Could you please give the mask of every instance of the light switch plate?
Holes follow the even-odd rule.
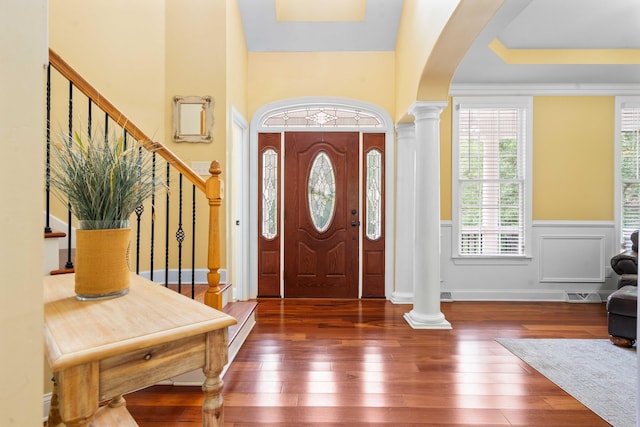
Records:
[[[194,161],[192,162],[191,163],[191,167],[198,175],[203,176],[207,176],[207,178],[210,174],[209,172],[210,162],[202,161]]]

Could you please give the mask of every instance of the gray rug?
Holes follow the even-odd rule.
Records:
[[[636,409],[638,382],[638,365],[636,355],[636,348],[626,349],[617,347],[605,339],[507,339],[501,338],[496,340],[510,351],[615,427],[636,427]]]

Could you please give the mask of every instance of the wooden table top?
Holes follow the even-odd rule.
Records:
[[[76,299],[74,289],[74,274],[46,276],[44,280],[45,354],[53,371],[60,371],[66,368],[171,341],[208,332],[235,324],[237,319],[132,273],[130,290],[127,295],[111,299],[95,301],[80,301]]]

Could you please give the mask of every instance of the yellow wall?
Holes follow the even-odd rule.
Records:
[[[1,348],[0,379],[0,426],[42,426],[43,388],[43,294],[42,290],[43,246],[42,198],[38,197],[44,186],[43,179],[44,149],[43,135],[44,123],[44,66],[46,62],[46,0],[3,2],[0,6],[0,51],[2,55],[0,90],[2,97],[0,104],[0,139],[2,143],[2,154],[0,158],[0,196],[2,200],[0,215],[3,225],[4,244],[0,246],[0,265],[3,275],[0,303],[0,342]]]
[[[535,96],[533,106],[533,179],[532,212],[533,220],[610,221],[614,219],[613,205],[614,165],[614,97],[600,96]],[[441,220],[451,220],[451,144],[451,108],[447,107],[441,114]]]
[[[167,146],[189,165],[194,161],[210,162],[217,159],[220,163],[224,180],[226,165],[227,113],[227,20],[227,1],[194,0],[166,1],[166,80],[165,84],[166,102],[166,121],[165,136]],[[172,141],[172,100],[175,95],[186,96],[212,96],[214,101],[213,143],[177,143]],[[202,238],[197,241],[197,266],[206,263],[207,240]],[[198,216],[206,218],[208,207],[204,198],[200,197],[198,204]],[[221,242],[226,242],[225,211],[224,205],[221,210]],[[224,268],[226,261],[226,247],[221,245],[221,263]],[[207,226],[203,221],[200,226],[203,233]]]
[[[236,0],[214,1],[203,0],[165,1],[156,0],[97,2],[78,0],[57,0],[51,3],[51,45],[148,133],[165,143],[186,162],[220,160],[225,178],[227,140],[229,133],[229,110],[232,105],[249,121],[255,111],[266,104],[285,99],[318,96],[356,99],[377,105],[386,110],[396,122],[407,120],[407,110],[415,102],[424,66],[445,25],[461,2],[457,0],[433,2],[405,0],[398,37],[396,52],[247,53],[238,4]],[[534,171],[533,218],[540,220],[613,220],[613,97],[534,97]],[[173,143],[172,138],[172,99],[174,95],[214,95],[214,142],[210,144]],[[448,107],[441,115],[441,218],[451,220],[451,111]],[[115,51],[123,53],[124,59],[113,60]],[[223,246],[222,265],[227,261]],[[222,240],[227,241],[224,226]]]
[[[227,107],[226,63],[227,47],[227,2],[237,8],[236,1],[185,0],[181,1],[145,0],[130,2],[123,0],[107,1],[58,0],[50,3],[49,23],[50,46],[151,138],[165,144],[189,165],[193,161],[220,161],[224,175],[225,168]],[[210,144],[173,143],[172,98],[176,95],[210,95],[214,97],[214,142]],[[197,266],[204,266],[206,262],[206,239],[199,239],[197,245]],[[206,199],[198,195],[198,216],[208,218]],[[52,130],[66,129],[65,112],[53,121]],[[86,121],[86,111],[76,111],[73,115]],[[241,90],[230,90],[242,105]],[[171,250],[171,268],[175,267],[176,251]],[[224,267],[225,249],[223,245],[221,257]],[[150,224],[144,224],[143,239]],[[156,211],[161,222],[162,209]],[[223,207],[221,211],[223,225],[225,212]],[[221,228],[223,243],[225,230]],[[67,94],[56,98],[64,100]],[[190,187],[187,200],[190,204]],[[239,64],[233,72],[242,68]],[[237,16],[234,20],[237,29]]]
[[[534,97],[533,158],[533,220],[597,220],[610,221],[614,219],[613,206],[614,156],[614,97],[583,96],[579,97],[542,96]]]
[[[405,116],[412,104],[417,100],[418,88],[421,76],[428,57],[439,36],[441,31],[460,0],[440,0],[436,1],[404,0],[403,8],[396,46],[396,77],[395,86],[397,102],[393,116],[399,121],[411,122],[413,118]]]
[[[227,0],[228,4],[227,9],[227,26],[228,30],[227,37],[227,79],[226,83],[227,89],[227,102],[229,106],[233,106],[247,120],[247,87],[248,55],[242,22],[238,2],[234,0]],[[228,140],[230,137],[230,129],[228,126],[227,135]]]
[[[132,118],[138,126],[151,137],[163,139],[164,113],[161,107],[166,100],[164,89],[165,44],[164,39],[164,0],[141,0],[133,2],[126,0],[98,1],[72,0],[49,1],[49,45],[128,117]],[[77,112],[78,116],[86,119],[86,112]]]
[[[440,162],[441,184],[440,188],[441,194],[441,203],[440,207],[442,220],[452,220],[452,140],[452,118],[451,99],[449,99],[449,106],[444,109],[440,116]]]
[[[248,64],[248,106],[250,115],[265,104],[285,99],[316,96],[349,98],[371,103],[383,108],[393,117],[395,102],[394,80],[395,82],[395,56],[393,52],[337,52],[327,53],[323,52],[305,53],[262,53],[250,52]]]

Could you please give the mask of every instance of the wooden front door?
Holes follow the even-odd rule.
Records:
[[[284,219],[284,297],[321,297],[358,298],[359,236],[359,136],[358,132],[330,133],[286,132],[285,136]]]

